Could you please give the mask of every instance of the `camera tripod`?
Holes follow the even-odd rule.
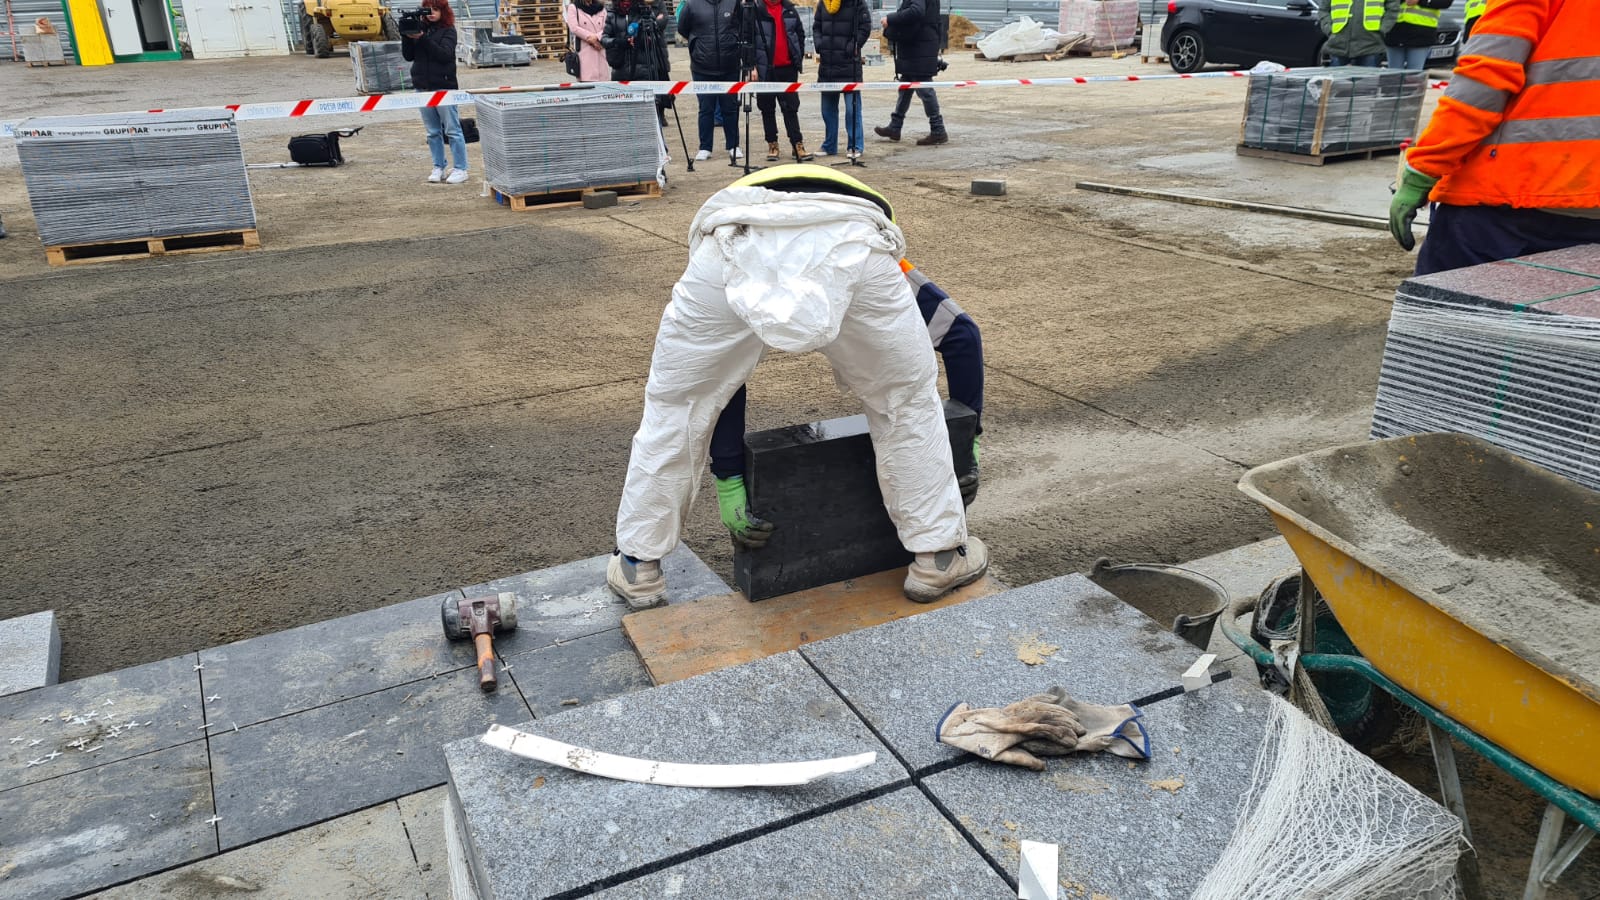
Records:
[[[753,80],[756,69],[756,61],[761,50],[761,34],[755,14],[755,0],[739,0],[739,32],[737,38],[741,81]],[[752,166],[751,122],[754,105],[754,94],[746,93],[740,96],[736,111],[741,107],[745,118],[742,165],[737,159],[730,158],[730,166],[743,169],[743,175],[762,170],[764,166]]]

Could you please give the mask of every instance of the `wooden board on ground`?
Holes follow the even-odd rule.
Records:
[[[53,267],[109,261],[245,249],[258,249],[261,243],[256,229],[215,232],[109,242],[46,246],[47,262]]]
[[[1004,591],[1005,586],[988,576],[930,605],[909,601],[902,592],[906,569],[900,568],[753,603],[737,592],[625,615],[621,625],[655,684],[664,684],[795,649],[801,645]]]
[[[1079,45],[1066,51],[1066,55],[1073,57],[1086,58],[1119,58],[1131,55],[1136,51],[1132,46],[1119,48],[1091,49],[1086,45]]]
[[[635,200],[661,197],[661,188],[658,182],[651,181],[621,185],[595,186],[563,191],[515,195],[505,194],[495,189],[491,194],[497,203],[510,206],[514,211],[524,211],[538,209],[554,209],[581,206],[585,195],[603,191],[617,192],[619,200]]]
[[[1278,160],[1302,165],[1321,166],[1327,162],[1348,159],[1372,159],[1379,155],[1399,152],[1400,146],[1317,154],[1303,154],[1252,147],[1240,144],[1236,148],[1236,155],[1243,156]]]

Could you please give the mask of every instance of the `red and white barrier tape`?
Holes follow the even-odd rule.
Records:
[[[682,95],[895,91],[925,88],[944,90],[1013,87],[1041,87],[1182,80],[1246,78],[1252,73],[1243,70],[1183,74],[1127,75],[1092,75],[1037,78],[965,80],[961,81],[822,83],[654,81],[571,83],[377,95],[277,102],[223,105],[241,121],[402,110],[472,103],[477,96],[538,92],[551,94],[550,103],[581,99],[588,90],[625,88],[675,96]],[[0,137],[14,137],[21,122],[0,122]],[[1443,88],[1448,82],[1430,82],[1429,88]],[[141,112],[158,113],[170,110],[154,109]]]

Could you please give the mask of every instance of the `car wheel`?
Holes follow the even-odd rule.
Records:
[[[328,58],[332,55],[331,37],[325,24],[321,20],[316,20],[309,26],[309,43],[313,47],[316,58]]]
[[[1168,55],[1171,68],[1177,73],[1186,74],[1195,72],[1202,68],[1205,63],[1204,48],[1204,41],[1198,32],[1192,29],[1183,29],[1173,36],[1169,44]]]

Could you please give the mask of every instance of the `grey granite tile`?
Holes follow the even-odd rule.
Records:
[[[65,897],[87,892],[217,853],[210,782],[204,742],[193,742],[53,779],[0,792],[0,893],[12,900]]]
[[[917,789],[907,787],[688,861],[601,892],[598,896],[610,900],[674,897],[732,900],[783,897],[898,900],[922,900],[926,898],[1013,898],[1017,895]]]
[[[473,873],[484,900],[553,895],[626,873],[905,781],[908,774],[798,655],[792,652],[553,715],[527,728],[560,741],[620,755],[690,763],[758,763],[819,759],[875,751],[880,755],[872,766],[804,786],[776,789],[706,790],[614,781],[516,757],[470,739],[446,745],[452,795],[469,838]]]
[[[480,733],[491,724],[527,721],[530,712],[518,693],[508,687],[489,695],[478,690],[476,669],[466,669],[235,730],[213,729],[211,748],[221,844],[225,849],[278,834],[444,783],[446,769],[440,748],[445,742]]]
[[[445,830],[448,826],[443,805],[449,802],[448,787],[441,786],[400,798],[396,801],[425,896],[430,900],[450,900],[450,867]]]
[[[47,610],[0,621],[0,697],[57,683],[59,670],[60,640],[54,612]]]
[[[43,780],[203,738],[202,698],[195,656],[191,654],[0,698],[0,789]],[[30,761],[47,757],[53,752],[60,755],[29,767]]]
[[[1152,739],[1153,759],[1143,763],[1103,754],[1052,759],[1043,774],[978,760],[926,778],[924,785],[1005,870],[1015,872],[1019,863],[1017,841],[1028,840],[1060,844],[1060,877],[1070,896],[1100,895],[1155,900],[1186,898],[1213,865],[1230,836],[1250,783],[1252,768],[1263,738],[1268,696],[1257,688],[1231,681],[1147,707],[1145,721]]]
[[[1400,293],[1429,299],[1499,308],[1528,307],[1543,301],[1600,287],[1600,278],[1502,261],[1457,269],[1407,279],[1399,288]]]
[[[564,643],[509,656],[506,661],[512,677],[536,716],[543,717],[571,707],[651,688],[652,683],[635,650],[619,629],[612,629]]]
[[[1001,706],[1058,684],[1085,702],[1118,704],[1179,684],[1181,675],[1200,654],[1195,648],[1078,574],[1038,583],[808,645],[800,650],[915,771],[958,756],[961,752],[936,742],[935,729],[944,711],[964,700],[975,706]]]
[[[509,591],[517,596],[519,625],[518,630],[495,641],[500,655],[506,656],[618,627],[628,608],[605,585],[605,572],[609,554],[465,588],[468,594]],[[687,602],[707,596],[731,593],[732,589],[682,543],[662,561],[668,582],[668,603]]]
[[[157,896],[166,900],[216,900],[221,897],[302,898],[370,898],[386,900],[427,900],[398,808],[391,802],[198,862],[160,873],[92,896],[97,900],[140,900]]]
[[[439,607],[446,596],[460,597],[459,592],[449,592],[257,637],[200,652],[206,695],[218,697],[207,704],[208,715],[215,724],[246,726],[472,665],[476,656],[470,643],[447,641],[442,632]]]

